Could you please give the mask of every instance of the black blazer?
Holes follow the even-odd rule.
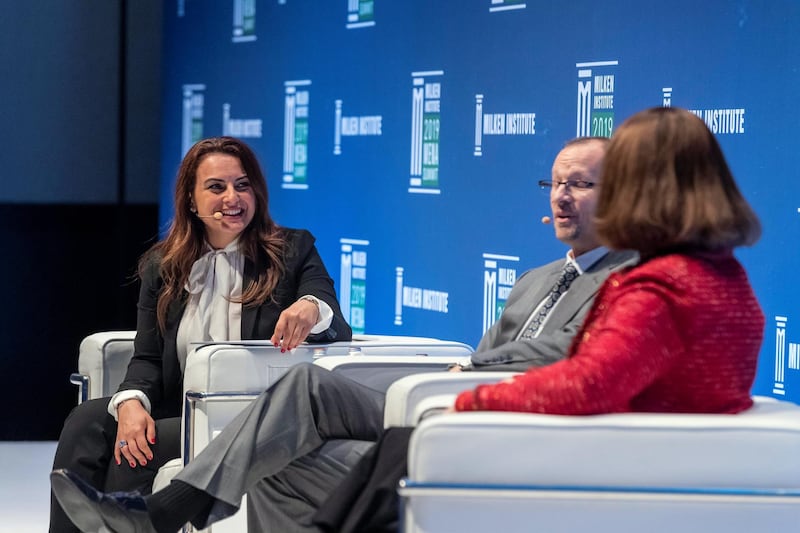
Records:
[[[138,389],[144,392],[151,401],[153,418],[180,416],[182,404],[183,377],[178,360],[176,343],[178,327],[185,308],[187,293],[172,303],[168,310],[164,335],[159,332],[156,314],[157,300],[163,282],[159,274],[159,261],[156,257],[147,267],[142,276],[137,315],[137,331],[134,343],[134,354],[124,379],[118,390]],[[256,307],[248,306],[242,308],[241,339],[268,339],[272,335],[280,313],[303,295],[312,295],[327,303],[335,315],[327,331],[308,337],[307,341],[320,343],[351,340],[352,332],[342,314],[331,279],[314,245],[315,239],[309,231],[286,228],[285,233],[287,244],[285,260],[287,271],[274,290],[274,299]],[[265,268],[246,259],[243,276],[243,287],[248,286],[258,268]]]

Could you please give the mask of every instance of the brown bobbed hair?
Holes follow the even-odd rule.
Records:
[[[243,291],[241,301],[244,306],[260,305],[271,297],[274,289],[285,270],[284,253],[286,242],[282,230],[271,218],[268,207],[268,194],[265,178],[254,152],[243,142],[233,137],[215,137],[202,140],[191,147],[183,159],[177,173],[174,202],[175,213],[166,237],[146,252],[139,262],[139,272],[140,278],[153,260],[160,260],[159,272],[164,284],[158,297],[157,316],[160,329],[164,332],[167,312],[170,304],[181,296],[193,264],[206,250],[205,224],[193,213],[192,194],[195,188],[197,168],[207,155],[217,153],[230,155],[237,158],[249,180],[255,201],[255,211],[253,219],[240,235],[239,240],[243,255],[259,267],[254,274],[255,278]]]
[[[611,248],[636,250],[646,257],[674,250],[689,249],[717,251],[756,243],[761,231],[759,220],[740,192],[730,171],[718,142],[701,119],[688,111],[677,108],[653,108],[638,113],[626,120],[614,133],[605,156],[595,220],[597,234],[602,242]]]

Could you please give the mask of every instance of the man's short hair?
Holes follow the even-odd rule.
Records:
[[[585,136],[583,137],[577,137],[569,140],[564,144],[564,148],[571,146],[586,144],[590,142],[597,141],[601,142],[606,148],[610,141],[609,137],[595,136]]]

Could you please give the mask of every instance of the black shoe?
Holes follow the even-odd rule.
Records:
[[[52,471],[50,476],[53,492],[67,515],[82,532],[89,533],[109,532],[114,533],[157,533],[148,515],[145,500],[138,492],[126,493],[103,493],[88,484],[76,474],[64,469]]]

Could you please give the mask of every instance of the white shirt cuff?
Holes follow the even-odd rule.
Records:
[[[311,298],[318,304],[319,318],[318,322],[314,325],[310,331],[310,334],[317,334],[323,332],[329,328],[332,322],[333,316],[333,311],[327,303],[311,295],[305,295],[300,298]]]
[[[151,404],[148,397],[140,390],[131,389],[118,392],[114,394],[109,402],[107,409],[110,415],[114,417],[115,420],[118,420],[117,410],[120,404],[131,399],[138,399],[149,414],[151,411]]]

